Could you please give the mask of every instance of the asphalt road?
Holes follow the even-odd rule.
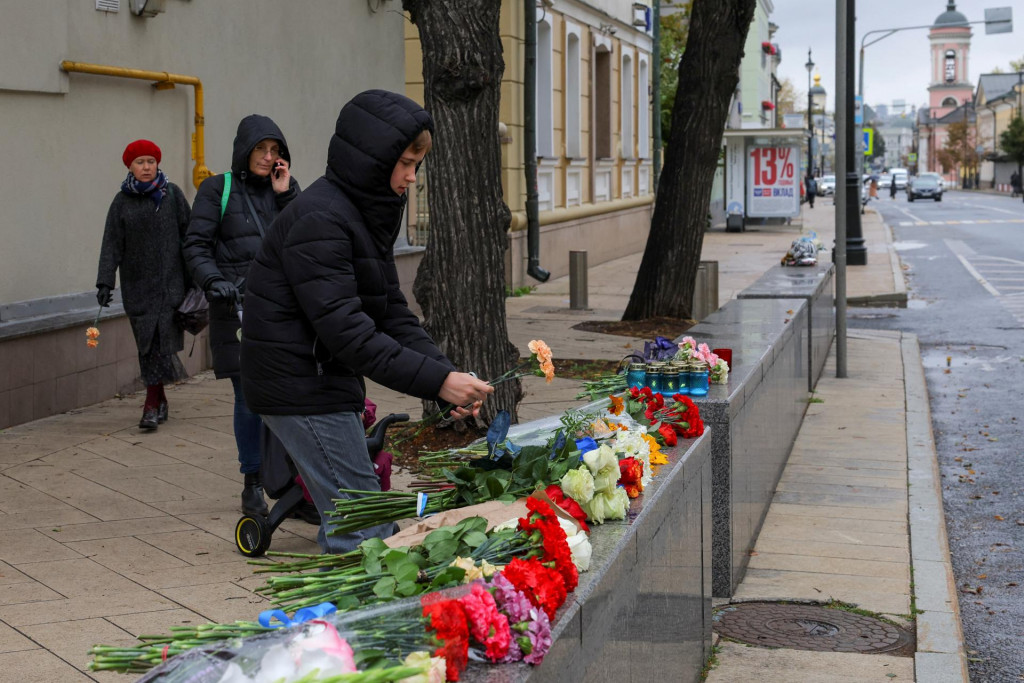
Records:
[[[849,309],[849,326],[905,330],[919,335],[943,488],[945,514],[969,658],[971,681],[1024,681],[1024,442],[1022,438],[1024,365],[1024,203],[1018,198],[955,191],[946,193],[941,202],[920,199],[910,203],[902,192],[892,201],[887,193],[873,205],[892,229],[909,280],[907,309]]]

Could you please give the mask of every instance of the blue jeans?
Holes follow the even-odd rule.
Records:
[[[340,493],[339,489],[379,491],[380,485],[366,447],[365,434],[360,414],[355,412],[339,412],[319,415],[263,415],[263,419],[289,452],[318,510],[334,510],[333,499],[355,497]],[[318,543],[323,553],[341,554],[355,549],[364,539],[388,537],[396,531],[396,524],[389,522],[346,534],[327,535],[328,516],[323,515],[318,535]]]
[[[231,377],[235,400],[234,405],[234,431],[241,473],[246,474],[259,472],[261,468],[261,455],[260,438],[262,423],[260,416],[251,412],[245,402],[241,387],[241,381],[239,377]]]

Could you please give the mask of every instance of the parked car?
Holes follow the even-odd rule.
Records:
[[[818,196],[834,196],[836,184],[836,175],[824,175],[819,179],[818,186]]]
[[[938,182],[934,177],[926,176],[917,176],[907,190],[908,201],[912,202],[916,199],[926,199],[931,198],[938,202],[942,200],[943,191]]]

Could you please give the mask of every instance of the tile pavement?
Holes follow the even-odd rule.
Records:
[[[0,431],[0,681],[124,681],[123,675],[87,672],[87,650],[93,643],[131,644],[140,633],[164,632],[173,625],[253,617],[268,604],[254,589],[259,583],[232,544],[241,486],[232,436],[232,393],[229,384],[201,374],[168,390],[172,418],[155,433],[141,433],[136,426],[141,400],[138,396],[115,399]],[[833,594],[888,612],[906,613],[907,576],[906,493],[897,484],[906,467],[898,452],[838,441],[822,426],[836,410],[844,391],[838,391],[810,411],[762,535],[765,545],[740,589],[748,596],[808,592],[824,581]],[[588,312],[568,310],[568,277],[541,284],[531,295],[507,300],[510,339],[524,352],[529,339],[544,338],[560,357],[617,359],[642,346],[642,340],[577,331],[572,326],[581,321],[617,319],[627,303],[640,253],[591,268]],[[705,237],[702,259],[720,261],[720,302],[732,297],[779,260],[800,227],[763,226],[737,235],[712,230]],[[529,377],[519,417],[524,421],[557,413],[574,400],[577,383],[559,378],[550,385]],[[891,295],[898,275],[887,258],[872,258],[868,268],[850,272],[847,285],[852,296]],[[831,671],[837,664],[807,653],[784,655],[747,652],[719,654],[720,661],[758,670],[768,680],[765,658],[813,670]],[[273,549],[315,553],[315,527],[290,519],[274,535]],[[368,392],[383,412],[418,412],[420,402],[371,384]],[[25,373],[48,372],[26,348],[21,362],[3,370],[7,387],[27,383]],[[831,244],[831,212],[823,203],[803,223]],[[868,213],[864,233],[872,248],[887,256],[885,227]],[[32,411],[36,396],[8,391],[9,411]],[[861,341],[851,340],[851,375],[866,369]],[[89,392],[88,368],[76,368],[78,393]],[[888,438],[901,434],[901,420],[895,416]],[[844,380],[863,394],[866,385]]]

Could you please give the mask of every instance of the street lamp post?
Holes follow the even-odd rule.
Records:
[[[811,50],[809,47],[808,54],[808,60],[805,66],[808,73],[808,108],[807,113],[809,134],[808,139],[807,164],[807,177],[811,177],[813,173],[813,163],[812,150],[814,138],[814,134],[812,110],[811,75],[815,65],[812,60],[811,55]]]

